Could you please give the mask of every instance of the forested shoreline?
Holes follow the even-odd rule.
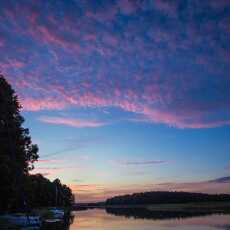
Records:
[[[228,194],[209,194],[201,193],[179,192],[170,192],[160,191],[156,191],[154,192],[134,193],[134,194],[119,196],[114,197],[106,200],[105,205],[132,205],[165,204],[181,204],[185,203],[214,202],[230,202],[230,195]]]
[[[0,183],[0,213],[4,213],[18,211],[28,211],[36,207],[57,206],[71,206],[74,201],[74,197],[70,188],[62,183],[58,178],[52,182],[41,174],[31,175],[31,172],[34,168],[34,163],[39,159],[38,150],[38,146],[33,144],[29,133],[29,129],[23,127],[24,119],[20,114],[21,106],[17,96],[11,86],[1,74],[0,77],[0,176],[1,174]]]

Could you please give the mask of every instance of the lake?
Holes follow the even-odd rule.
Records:
[[[216,214],[192,212],[188,212],[156,211],[147,211],[146,209],[130,208],[108,208],[106,209],[90,209],[82,211],[74,211],[66,218],[64,222],[44,223],[41,228],[37,227],[37,228],[26,227],[22,228],[13,227],[9,228],[3,227],[0,223],[0,230],[45,230],[230,230],[230,214]]]
[[[178,229],[185,230],[230,230],[230,215],[222,215],[220,214],[191,217],[176,218],[170,217],[168,220],[165,216],[160,219],[156,218],[152,219],[147,216],[147,219],[141,218],[136,217],[136,218],[130,216],[126,217],[122,215],[115,215],[111,213],[105,212],[107,210],[93,209],[91,210],[81,211],[73,213],[74,215],[73,223],[69,226],[69,230],[118,230],[154,230],[152,229],[161,230],[174,230]]]

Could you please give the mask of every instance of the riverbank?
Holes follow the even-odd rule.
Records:
[[[99,204],[101,205],[95,204],[76,204],[73,209],[73,210],[78,211],[89,209],[93,209],[98,208],[102,209],[115,208],[119,209],[124,208],[128,208],[126,209],[133,208],[131,209],[138,208],[146,209],[150,211],[168,211],[173,212],[173,211],[177,212],[181,211],[186,212],[219,212],[230,213],[230,202],[197,202],[195,203],[185,203],[165,204],[159,204],[139,205],[111,205]]]

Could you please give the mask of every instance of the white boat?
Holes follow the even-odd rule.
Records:
[[[55,207],[54,208],[50,208],[49,210],[52,214],[54,219],[63,219],[65,214],[65,212],[61,209],[59,209]]]

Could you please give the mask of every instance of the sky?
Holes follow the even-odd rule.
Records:
[[[26,120],[24,126],[29,128],[34,143],[38,143],[40,159],[35,165],[35,170],[31,173],[41,173],[52,180],[58,177],[72,188],[78,202],[95,201],[103,200],[114,195],[151,190],[186,191],[218,193],[230,193],[230,28],[230,0],[76,0],[19,0],[0,0],[0,71],[13,86],[22,104],[22,114]]]

